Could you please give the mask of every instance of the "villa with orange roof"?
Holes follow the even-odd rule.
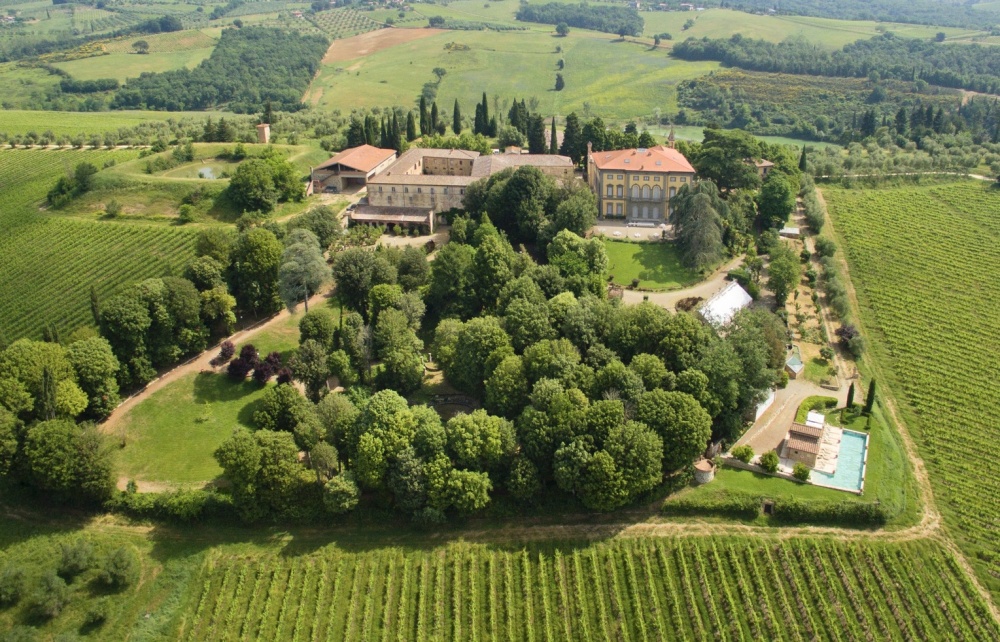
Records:
[[[692,183],[695,179],[696,172],[686,158],[670,142],[669,146],[608,151],[593,151],[589,143],[587,154],[587,179],[598,198],[600,217],[607,219],[624,219],[631,224],[646,226],[656,226],[666,221],[670,212],[670,200],[682,186]]]

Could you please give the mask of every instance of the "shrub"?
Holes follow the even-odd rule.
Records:
[[[93,567],[94,561],[94,552],[93,545],[88,541],[82,538],[70,543],[64,543],[60,545],[61,555],[57,571],[60,577],[70,580]]]
[[[110,598],[104,597],[95,600],[87,611],[84,617],[84,626],[94,628],[102,626],[109,616],[111,608]]]
[[[220,353],[211,361],[211,365],[216,366],[229,362],[235,354],[235,345],[230,341],[224,341],[220,346]]]
[[[323,502],[329,512],[336,514],[341,514],[353,510],[359,502],[359,490],[350,473],[344,473],[329,480],[324,487]]]
[[[242,358],[237,358],[230,362],[227,369],[227,374],[235,380],[240,381],[245,380],[248,374],[253,370],[253,366]]]
[[[760,465],[766,472],[773,473],[777,472],[779,461],[779,457],[776,451],[772,450],[765,453],[760,456],[759,463]]]
[[[879,502],[820,502],[812,501],[807,503],[792,499],[775,501],[773,519],[784,523],[813,522],[862,526],[882,526],[887,522],[890,516],[887,508]]]
[[[54,573],[49,573],[42,578],[30,599],[29,608],[37,617],[44,619],[50,619],[58,616],[69,601],[70,593],[66,582],[60,577]]]
[[[0,574],[0,605],[14,605],[23,597],[26,581],[26,575],[23,569],[18,566],[7,566]]]
[[[729,517],[738,519],[753,520],[757,518],[761,509],[761,497],[742,493],[733,493],[716,499],[691,499],[685,498],[673,500],[669,500],[662,505],[661,512],[665,515],[681,516],[688,515]]]
[[[188,204],[184,204],[179,207],[178,223],[183,224],[193,223],[195,219],[194,212],[194,208]]]
[[[834,351],[832,347],[828,346],[825,346],[820,349],[820,356],[824,359],[828,361],[832,360],[834,357]]]
[[[140,573],[140,562],[137,554],[131,547],[123,546],[115,550],[104,560],[100,574],[101,581],[108,586],[115,589],[122,589],[132,585],[138,581]]]
[[[797,479],[804,482],[808,480],[811,472],[810,468],[801,462],[796,462],[793,468],[793,476]]]
[[[836,252],[836,245],[833,240],[825,237],[817,237],[815,241],[815,249],[817,254],[821,257],[832,257]]]
[[[782,370],[779,374],[776,384],[779,389],[785,389],[789,382],[789,376],[786,371]]]
[[[749,463],[753,458],[755,453],[750,445],[740,445],[742,446],[737,446],[731,449],[730,454],[736,459],[744,463]]]
[[[116,199],[112,199],[105,204],[105,215],[111,218],[114,218],[120,215],[122,211],[122,206]]]

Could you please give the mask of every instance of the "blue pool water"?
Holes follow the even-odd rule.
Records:
[[[844,489],[857,491],[862,489],[866,446],[866,434],[845,430],[841,440],[836,470],[833,475],[814,470],[810,476],[813,482]]]

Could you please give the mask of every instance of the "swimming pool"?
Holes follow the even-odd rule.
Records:
[[[853,491],[859,491],[863,489],[864,473],[866,457],[867,435],[863,433],[847,430],[843,430],[837,461],[836,471],[833,475],[815,470],[811,472],[811,480],[815,483]]]

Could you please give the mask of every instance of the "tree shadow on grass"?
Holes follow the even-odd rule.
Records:
[[[673,247],[657,244],[645,243],[640,245],[640,250],[634,254],[632,260],[640,266],[639,279],[660,287],[672,287],[683,286],[697,279],[697,275],[682,266],[678,255]]]
[[[223,374],[207,373],[202,372],[196,376],[194,382],[194,399],[197,404],[204,404],[233,401],[248,396],[260,387],[251,380],[240,382],[234,380]]]

